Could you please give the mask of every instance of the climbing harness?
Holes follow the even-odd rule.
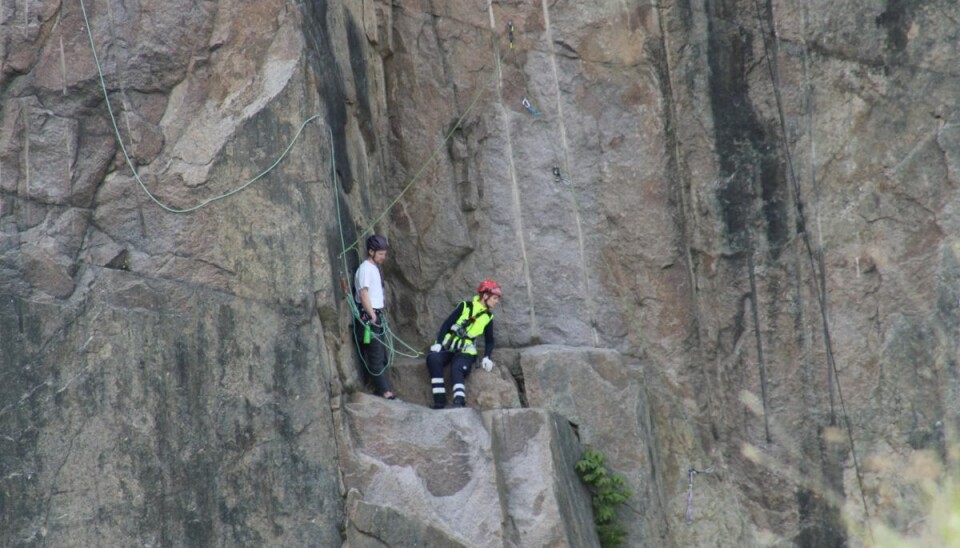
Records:
[[[485,332],[486,327],[493,319],[493,314],[486,300],[487,296],[503,297],[502,289],[498,283],[493,280],[485,279],[477,286],[477,295],[470,300],[463,302],[464,309],[461,315],[444,337],[441,344],[445,348],[450,351],[476,356],[477,352],[475,339]],[[483,318],[480,324],[476,325],[479,318]],[[474,308],[478,309],[477,314],[473,313]]]
[[[79,0],[86,31],[94,61],[98,72],[99,80],[105,102],[118,144],[125,160],[139,186],[148,197],[162,209],[172,213],[186,213],[195,211],[211,203],[231,196],[245,189],[265,176],[283,161],[300,137],[305,127],[309,122],[319,119],[322,115],[316,114],[303,121],[292,140],[278,158],[266,169],[248,181],[225,193],[208,198],[192,206],[181,208],[175,208],[167,205],[160,201],[146,186],[139,175],[128,152],[120,133],[115,114],[110,101],[103,71],[94,43],[91,27],[83,0]]]
[[[299,139],[306,125],[321,118],[320,114],[311,115],[301,124],[293,138],[279,157],[264,171],[231,191],[206,199],[195,205],[184,208],[174,208],[163,203],[146,187],[133,164],[119,130],[114,110],[110,101],[103,71],[95,46],[90,23],[83,0],[79,0],[85,27],[91,50],[98,73],[100,85],[117,141],[125,160],[135,179],[145,194],[159,207],[171,213],[185,213],[195,211],[215,201],[229,197],[245,189],[262,178],[284,160],[294,145]],[[394,334],[384,318],[382,334],[370,331],[370,339],[363,335],[364,341],[376,339],[383,343],[390,353],[387,366],[378,374],[383,374],[392,362],[395,353],[411,357],[418,357],[422,355]],[[336,185],[336,167],[334,154],[332,129],[328,128],[330,132],[331,156],[334,160],[332,174],[332,180],[334,184],[334,195],[338,196]],[[348,298],[352,315],[357,320],[360,316],[352,298]],[[396,350],[395,340],[415,354],[405,354]],[[341,270],[341,284],[346,295],[350,296],[346,280]],[[337,202],[338,221],[341,231],[341,244],[344,244],[338,197]],[[480,98],[478,92],[471,105],[458,122],[457,126]],[[346,270],[345,251],[341,253]],[[364,364],[370,374],[375,375],[364,362]],[[355,341],[359,350],[359,341]]]
[[[340,273],[345,296],[354,321],[360,321],[360,313],[347,284],[344,273],[348,270],[346,259],[346,253],[356,248],[365,234],[372,231],[373,227],[395,206],[420,178],[426,169],[443,149],[478,103],[480,98],[497,75],[499,71],[492,71],[489,79],[482,84],[474,95],[466,108],[441,141],[403,188],[384,209],[367,227],[360,231],[356,238],[349,246],[345,243],[337,182],[335,157],[332,129],[330,135],[331,156],[333,163],[331,176],[334,187],[334,194],[336,201],[337,216],[341,242],[341,251],[339,255],[342,264]],[[419,358],[423,353],[401,339],[393,331],[384,317],[381,334],[371,330],[371,340],[377,340],[383,343],[388,350],[387,365],[380,374],[384,374],[391,365],[396,354],[412,358]],[[414,354],[407,354],[397,350],[394,342],[398,343]],[[497,67],[501,63],[504,57],[497,52]],[[359,341],[355,340],[358,352],[363,360]],[[373,375],[366,363],[364,362],[365,369]]]
[[[493,318],[493,314],[480,301],[480,296],[475,296],[472,300],[462,302],[464,309],[458,319],[452,326],[441,342],[442,347],[449,351],[473,355],[477,353],[475,339],[481,334]],[[478,307],[476,314],[474,314],[475,307]]]
[[[689,488],[687,498],[687,504],[685,516],[685,523],[689,525],[693,522],[693,500],[694,480],[694,476],[699,473],[712,473],[714,469],[712,466],[701,471],[691,466],[688,470],[688,482]]]
[[[385,374],[392,365],[396,355],[412,358],[417,358],[424,355],[397,336],[390,326],[385,314],[381,318],[381,332],[370,329],[368,322],[363,321],[361,312],[356,303],[345,274],[349,269],[346,258],[346,252],[338,186],[337,182],[336,157],[332,129],[328,128],[330,141],[330,156],[332,160],[331,173],[331,179],[336,207],[338,228],[340,237],[341,245],[344,250],[340,255],[341,265],[339,274],[343,293],[354,322],[359,322],[364,324],[362,339],[357,340],[356,329],[352,330],[355,346],[366,371],[372,376],[379,376]],[[371,344],[375,340],[384,345],[387,350],[387,363],[381,371],[376,373],[371,370],[365,359],[360,344]],[[404,348],[413,353],[406,353],[397,349],[396,342]]]
[[[330,132],[331,159],[333,157],[332,179],[336,201],[337,216],[341,242],[341,251],[338,255],[342,263],[340,273],[345,296],[354,321],[360,321],[360,312],[350,291],[344,273],[349,270],[346,260],[346,253],[357,248],[364,235],[373,229],[413,186],[449,141],[478,103],[480,98],[497,75],[498,71],[492,71],[490,78],[481,85],[466,108],[447,133],[442,140],[398,194],[368,226],[359,232],[356,239],[348,246],[345,242],[340,207],[339,192],[337,186],[336,166],[332,130]],[[377,340],[384,344],[388,351],[387,364],[379,374],[373,373],[364,359],[360,343],[354,335],[356,347],[366,370],[373,376],[382,375],[392,366],[396,354],[414,359],[423,356],[421,352],[397,336],[384,316],[381,333],[370,331],[370,341]],[[395,341],[412,353],[408,354],[397,350]],[[501,63],[504,57],[497,53],[497,67]]]
[[[121,135],[106,84],[102,65],[98,56],[84,0],[79,0],[85,28],[92,54],[98,73],[100,85],[118,144],[135,180],[151,201],[164,210],[173,213],[185,213],[195,211],[211,203],[231,196],[245,189],[265,176],[284,160],[299,139],[307,124],[321,118],[320,114],[312,115],[302,122],[293,138],[278,158],[264,171],[236,188],[227,192],[204,200],[192,206],[181,208],[172,207],[159,200],[146,186],[136,169]],[[349,246],[345,245],[337,184],[334,144],[332,129],[328,128],[330,135],[331,158],[333,158],[332,180],[334,187],[342,248],[339,256],[342,260],[341,285],[354,321],[361,321],[361,315],[353,299],[344,273],[347,269],[346,253],[356,247],[362,237],[393,208],[420,177],[478,103],[481,96],[497,73],[493,72],[490,79],[481,85],[466,108],[443,139],[402,190],[374,221],[358,235],[358,239]],[[384,316],[382,323],[382,332],[378,333],[366,326],[362,338],[364,345],[377,340],[385,345],[389,353],[386,367],[379,374],[383,374],[391,365],[396,354],[413,358],[419,357],[423,354],[398,337],[392,330]],[[409,354],[397,350],[396,342],[413,353]],[[509,33],[512,48],[514,27],[510,22]],[[498,66],[504,57],[498,55]],[[368,366],[364,363],[367,370],[373,375]],[[356,341],[359,350],[360,341]]]

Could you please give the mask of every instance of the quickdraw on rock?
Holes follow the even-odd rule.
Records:
[[[712,466],[704,470],[698,470],[693,467],[688,468],[689,488],[687,499],[687,506],[685,516],[685,523],[689,525],[693,520],[693,500],[694,476],[699,473],[712,473],[715,470]]]
[[[559,166],[553,166],[553,170],[554,179],[556,183],[569,183],[563,176],[561,170]]]
[[[514,35],[515,27],[512,21],[508,21],[507,26],[508,40],[510,49],[513,50],[514,48]]]
[[[541,112],[531,105],[531,104],[525,96],[522,100],[522,104],[529,112],[535,116],[541,116]]]

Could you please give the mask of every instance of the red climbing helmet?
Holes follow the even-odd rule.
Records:
[[[502,297],[502,289],[495,281],[491,280],[483,280],[479,285],[477,289],[478,294],[482,295],[485,293],[490,293],[499,297]]]

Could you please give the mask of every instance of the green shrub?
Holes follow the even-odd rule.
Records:
[[[592,494],[594,517],[601,546],[605,548],[615,548],[622,545],[626,537],[626,531],[620,523],[616,513],[616,508],[630,497],[632,492],[625,488],[625,480],[619,476],[608,472],[605,465],[605,457],[601,452],[594,450],[586,450],[575,466],[581,478],[588,486]]]

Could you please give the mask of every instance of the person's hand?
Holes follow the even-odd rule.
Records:
[[[430,347],[430,351],[433,352],[440,352],[442,348],[440,344],[434,343],[436,344],[431,345]]]
[[[484,357],[481,363],[483,368],[486,372],[490,372],[494,366],[496,364],[488,357]]]

